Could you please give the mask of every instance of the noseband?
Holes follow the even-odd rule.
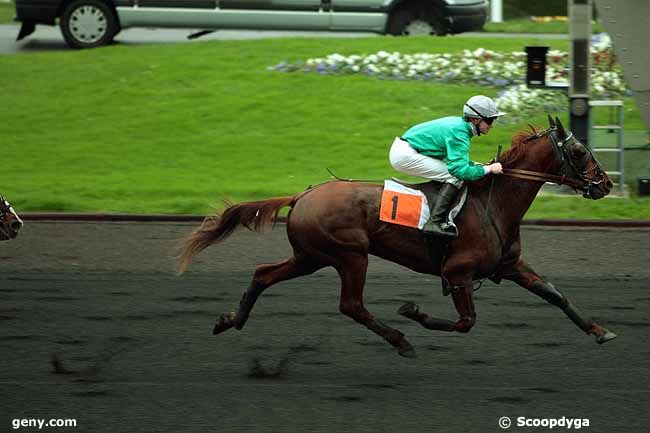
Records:
[[[566,185],[576,190],[582,191],[585,198],[591,198],[591,189],[603,182],[603,173],[598,162],[593,153],[587,146],[583,146],[593,159],[595,164],[592,169],[581,171],[576,167],[567,148],[567,144],[571,144],[577,141],[571,132],[561,141],[557,136],[558,128],[555,126],[538,132],[524,139],[524,143],[543,137],[544,135],[548,135],[551,141],[554,154],[556,159],[560,165],[559,174],[552,174],[527,170],[503,168],[503,174],[507,176],[529,180],[554,183],[560,185]],[[600,179],[598,181],[588,178],[591,171],[593,171],[594,177]]]

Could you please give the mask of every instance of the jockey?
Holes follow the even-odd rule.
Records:
[[[502,174],[502,165],[498,162],[487,165],[479,165],[469,160],[471,137],[489,133],[494,121],[505,113],[499,111],[491,98],[482,95],[478,95],[470,98],[464,106],[463,117],[455,116],[441,118],[416,125],[409,129],[400,137],[396,137],[391,147],[389,157],[392,167],[400,172],[433,180],[443,183],[435,203],[430,203],[430,218],[423,228],[423,232],[439,236],[452,237],[456,235],[455,230],[446,223],[446,217],[465,181],[477,180],[490,173]]]

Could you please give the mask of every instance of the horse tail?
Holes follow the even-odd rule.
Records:
[[[260,232],[267,226],[277,220],[278,214],[283,207],[292,206],[301,194],[294,196],[279,197],[260,201],[239,203],[234,205],[226,201],[226,208],[221,215],[217,215],[205,218],[200,227],[193,231],[181,244],[179,258],[179,273],[183,273],[189,265],[193,257],[212,244],[218,243],[229,237],[239,226],[243,226],[252,231]]]

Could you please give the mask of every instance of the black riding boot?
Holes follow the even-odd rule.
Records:
[[[434,204],[430,208],[430,219],[424,226],[422,230],[424,233],[444,237],[456,237],[456,232],[453,227],[447,225],[447,215],[456,199],[459,190],[453,185],[449,183],[444,183],[440,190],[437,198]]]

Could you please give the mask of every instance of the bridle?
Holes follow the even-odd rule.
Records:
[[[576,190],[582,191],[585,198],[591,198],[591,194],[592,188],[597,186],[603,182],[603,177],[604,173],[601,169],[599,163],[590,149],[575,138],[572,132],[569,132],[564,139],[558,139],[558,126],[551,126],[550,128],[538,132],[524,139],[524,143],[538,139],[547,134],[550,138],[555,157],[560,164],[560,169],[559,174],[552,174],[520,169],[503,168],[503,174],[510,177],[536,181],[555,183],[559,185],[566,185]],[[576,167],[570,154],[567,146],[576,142],[580,143],[591,156],[595,162],[594,167],[588,170],[581,171]],[[592,171],[594,176],[598,181],[588,178]]]

